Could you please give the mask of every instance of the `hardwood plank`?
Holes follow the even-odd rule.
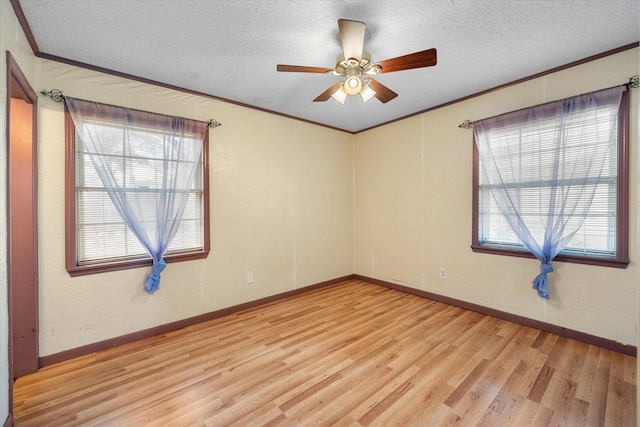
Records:
[[[544,396],[550,383],[554,373],[554,369],[549,366],[545,362],[545,364],[539,373],[527,397],[534,402],[541,403]]]
[[[600,350],[599,348],[590,345],[585,356],[585,363],[584,363],[581,375],[581,381],[578,382],[576,390],[576,398],[577,398],[586,402],[591,402],[593,391],[593,386],[595,379],[596,371]]]
[[[607,397],[609,384],[610,366],[610,352],[604,351],[601,350],[598,355],[598,360],[595,369],[595,373],[593,382],[592,395],[590,402],[588,414],[588,425],[604,425],[607,409]]]
[[[455,390],[443,403],[453,408],[458,402],[462,400],[464,396],[468,393],[470,388],[477,382],[490,363],[487,359],[483,359],[480,363],[475,366],[473,370],[465,379]]]
[[[483,425],[488,426],[607,425],[636,425],[636,358],[505,321],[358,280],[351,280],[197,324],[53,365],[17,380],[14,389],[14,421],[16,426],[105,426],[138,425],[143,426],[189,425],[274,426],[329,425],[350,427],[377,426]]]
[[[477,426],[489,426],[493,427],[504,426],[511,426],[515,425],[512,417],[519,412],[526,399],[520,395],[507,392],[507,384],[503,388],[496,396],[489,406],[485,413],[478,422]]]
[[[419,412],[413,417],[409,419],[405,425],[410,426],[446,426],[460,424],[461,419],[451,408],[443,404],[441,404],[432,410]]]
[[[492,363],[482,376],[476,381],[463,400],[459,402],[455,409],[456,413],[460,414],[461,418],[467,422],[474,424],[478,423],[498,394],[509,376],[510,372],[498,364]]]
[[[364,425],[370,424],[386,411],[403,396],[414,386],[411,382],[407,380],[401,384],[390,393],[381,401],[360,418],[359,422]]]
[[[530,426],[533,427],[548,427],[553,414],[552,410],[541,405],[531,400],[525,400],[525,401],[519,412],[515,414],[513,426],[524,427]]]
[[[622,355],[612,354],[610,360],[610,370],[606,404],[607,410],[605,420],[605,425],[627,425],[633,418],[632,409],[634,406],[634,399],[628,395],[632,385],[624,381],[624,363]]]
[[[571,406],[568,411],[567,417],[565,425],[570,426],[588,426],[588,414],[589,404],[583,400],[577,399],[572,399]]]
[[[446,359],[447,355],[453,352],[456,348],[444,343],[442,343],[422,352],[417,352],[413,354],[413,359],[406,369],[402,370],[400,366],[397,366],[398,361],[393,361],[398,372],[391,380],[383,379],[382,384],[375,388],[373,393],[367,397],[361,396],[356,407],[349,412],[348,417],[355,420],[359,420],[364,417],[373,410],[376,406],[381,404],[387,396],[403,384],[409,380],[416,382],[423,370],[417,363],[427,360],[435,362],[428,365],[437,371],[437,361]]]

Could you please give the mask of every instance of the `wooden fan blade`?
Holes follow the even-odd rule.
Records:
[[[398,94],[394,92],[390,89],[372,78],[368,78],[369,82],[369,86],[375,91],[375,97],[383,103],[386,103],[391,100],[398,96]]]
[[[340,19],[338,20],[339,32],[339,36],[343,47],[344,59],[354,58],[361,61],[364,47],[365,29],[365,25],[363,22]]]
[[[338,90],[340,86],[340,82],[336,82],[330,87],[325,91],[313,100],[313,102],[322,102],[326,101]]]
[[[436,65],[437,61],[437,53],[435,48],[426,50],[382,61],[377,63],[381,68],[380,73],[385,73],[398,71],[417,68],[427,67]]]
[[[303,66],[288,65],[278,64],[277,67],[277,71],[282,72],[293,72],[316,73],[327,73],[332,71],[334,69],[317,67]]]

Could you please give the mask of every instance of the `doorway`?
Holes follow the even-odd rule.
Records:
[[[9,363],[10,385],[15,378],[37,371],[39,365],[38,286],[37,229],[37,171],[36,130],[37,96],[11,54],[7,51],[7,168],[7,272],[8,286],[9,342]]]

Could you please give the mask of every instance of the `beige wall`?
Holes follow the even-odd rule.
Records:
[[[435,293],[637,346],[639,261],[638,248],[638,90],[632,91],[630,222],[630,265],[625,270],[556,262],[550,277],[551,300],[545,302],[531,287],[531,281],[539,272],[539,262],[528,259],[473,253],[470,248],[471,230],[472,131],[457,128],[464,119],[479,119],[548,101],[624,83],[632,76],[638,74],[638,48],[462,102],[356,135],[355,158],[355,273]],[[448,279],[439,279],[439,267],[447,268]]]
[[[210,131],[211,249],[208,259],[170,264],[162,275],[160,290],[153,295],[144,293],[143,280],[149,268],[70,278],[64,267],[64,127],[63,106],[45,98],[39,102],[40,242],[40,351],[43,356],[201,314],[350,274],[353,270],[353,135],[245,108],[45,60],[39,60],[39,80],[37,90],[57,88],[69,96],[151,111],[205,120],[214,118],[224,125]],[[246,281],[248,271],[254,272],[255,283],[248,285]]]

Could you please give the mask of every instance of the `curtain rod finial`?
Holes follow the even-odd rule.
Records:
[[[628,79],[630,80],[625,84],[623,85],[627,87],[627,90],[631,90],[633,88],[638,88],[640,85],[640,75],[636,75]]]
[[[208,128],[216,128],[220,126],[222,126],[223,125],[214,119],[210,119],[208,122]]]
[[[465,120],[462,124],[458,125],[459,128],[468,129],[472,128],[473,122],[469,120]]]
[[[53,101],[58,102],[64,102],[64,97],[61,91],[57,89],[53,89],[49,91],[42,90],[40,93],[43,95],[50,97]]]

